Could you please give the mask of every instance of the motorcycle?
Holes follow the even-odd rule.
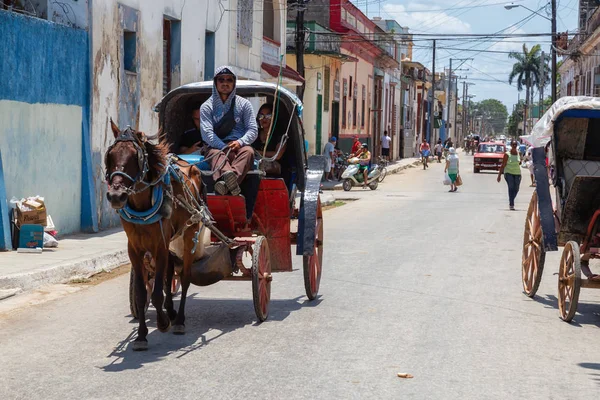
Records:
[[[363,184],[364,177],[362,171],[359,170],[360,164],[350,164],[343,173],[342,176],[343,181],[342,184],[344,191],[350,191],[353,186],[358,186]],[[378,186],[380,175],[381,177],[381,171],[378,165],[374,164],[368,171],[367,180],[367,184],[371,190],[376,190]]]

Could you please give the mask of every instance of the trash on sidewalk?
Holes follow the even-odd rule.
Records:
[[[46,226],[47,222],[47,216],[44,198],[38,195],[39,196],[30,197],[19,200],[13,197],[10,202],[15,205],[16,213],[16,218],[18,226],[28,224],[32,224]]]
[[[17,252],[38,253],[42,252],[44,247],[58,247],[57,232],[51,216],[47,212],[43,196],[36,195],[32,197],[17,199],[13,197],[10,202],[15,205],[13,210],[11,223],[12,227],[12,237],[13,247]]]
[[[401,378],[404,378],[409,379],[414,378],[414,376],[410,374],[406,373],[398,373],[397,376]]]

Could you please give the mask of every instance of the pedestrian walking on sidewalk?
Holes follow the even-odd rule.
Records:
[[[500,182],[503,173],[508,186],[509,204],[510,210],[515,210],[514,201],[518,193],[521,181],[520,157],[518,149],[518,144],[514,139],[511,143],[511,149],[504,154],[503,162],[498,174],[497,182]]]
[[[389,161],[390,151],[390,144],[392,140],[392,139],[389,135],[387,130],[385,130],[383,135],[380,141],[381,141],[382,151],[382,157],[387,161]]]
[[[438,139],[438,141],[436,145],[434,147],[434,154],[438,159],[438,163],[441,163],[442,154],[443,150],[443,145],[441,139]]]
[[[323,154],[325,158],[326,163],[324,173],[325,171],[325,179],[328,181],[332,181],[333,177],[333,168],[332,168],[335,163],[335,146],[337,139],[335,136],[332,136],[324,147]]]
[[[446,159],[446,164],[444,172],[447,172],[451,182],[451,188],[448,192],[457,192],[457,187],[456,182],[459,172],[459,158],[454,147],[449,148],[449,154]]]

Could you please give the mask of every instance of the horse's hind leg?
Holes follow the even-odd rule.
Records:
[[[181,281],[181,290],[182,290],[179,308],[176,319],[173,325],[173,334],[185,334],[185,307],[187,294],[191,281],[191,269],[193,256],[192,251],[194,243],[193,244],[194,227],[191,227],[184,232],[184,244],[183,269],[180,277]]]
[[[163,289],[165,273],[168,269],[168,251],[161,249],[157,251],[156,258],[156,267],[155,284],[152,296],[152,301],[157,313],[157,328],[162,332],[168,331],[171,325],[168,315],[164,312],[163,305],[164,300]]]
[[[172,285],[174,273],[174,258],[169,252],[168,258],[168,262],[166,274],[166,278],[164,291],[165,295],[165,308],[169,317],[170,321],[175,321],[177,314],[174,308]]]

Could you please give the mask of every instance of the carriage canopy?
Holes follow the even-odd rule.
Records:
[[[545,146],[552,138],[556,124],[564,118],[600,118],[600,98],[595,97],[575,96],[566,96],[557,100],[535,125],[529,135],[520,136],[522,139],[537,148]]]

